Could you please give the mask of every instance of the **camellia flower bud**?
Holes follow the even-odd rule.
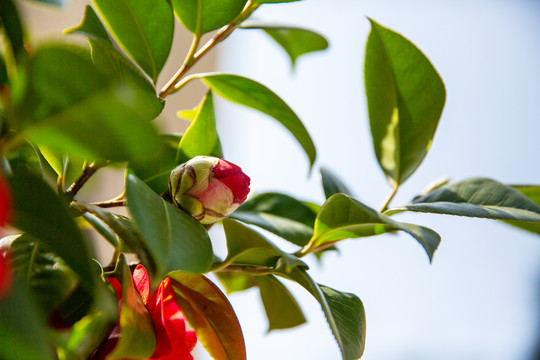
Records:
[[[169,180],[169,192],[174,204],[184,209],[203,224],[207,225],[212,224],[226,217],[238,208],[245,200],[249,192],[250,178],[242,172],[241,168],[225,160],[208,156],[198,156],[172,170]]]

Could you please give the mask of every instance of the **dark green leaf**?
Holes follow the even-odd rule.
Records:
[[[197,32],[198,19],[200,19],[200,33],[201,35],[219,28],[227,24],[236,18],[241,12],[248,0],[172,0],[175,14],[185,27],[195,35]]]
[[[283,268],[286,274],[296,267],[308,268],[299,258],[282,251],[260,234],[236,221],[231,219],[225,219],[223,224],[227,241],[228,255],[223,264],[236,264],[254,266],[262,266],[270,268]]]
[[[156,339],[152,319],[146,307],[134,286],[131,272],[125,260],[125,256],[121,256],[120,261],[117,267],[120,267],[122,274],[122,303],[119,320],[120,332],[120,338],[112,353],[108,355],[107,359],[141,359],[150,357],[153,353],[156,347]]]
[[[196,332],[198,338],[212,357],[217,360],[246,360],[246,354],[243,335],[240,325],[233,309],[227,299],[215,284],[202,275],[196,275],[179,272],[170,273],[171,282],[176,295],[175,299],[190,324]]]
[[[119,0],[115,1],[103,0],[92,0],[114,37],[122,47],[135,61],[155,82],[169,54],[172,44],[174,25],[174,14],[169,0],[155,0],[150,2],[138,0]]]
[[[142,99],[146,102],[139,107],[146,109],[149,118],[155,118],[163,110],[164,102],[156,94],[154,86],[146,75],[114,47],[105,29],[92,8],[88,5],[85,9],[85,15],[81,24],[76,27],[66,30],[67,33],[80,33],[88,36],[88,40],[91,46],[93,61],[100,70],[111,78],[125,85],[134,87],[146,96]]]
[[[366,323],[364,307],[361,301],[356,295],[337,291],[328,287],[320,285],[313,281],[307,273],[299,269],[295,269],[293,273],[289,277],[296,281],[315,297],[320,304],[341,351],[344,360],[353,360],[360,359],[364,351],[366,334]]]
[[[178,148],[178,152],[176,158],[176,163],[181,164],[197,156],[201,155],[212,156],[222,158],[221,144],[218,136],[214,111],[212,93],[208,92],[202,101],[197,112],[195,118],[186,131],[181,140]]]
[[[376,155],[380,165],[389,181],[394,187],[402,183],[417,169],[429,150],[445,101],[445,90],[443,82],[430,62],[412,43],[400,35],[370,20],[372,27],[367,43],[365,59],[365,83],[371,131]]]
[[[327,199],[332,195],[339,193],[342,193],[347,195],[352,196],[351,192],[343,182],[333,173],[329,170],[321,166],[320,173],[321,171],[322,183],[324,192]]]
[[[414,199],[412,203],[402,207],[389,210],[389,214],[407,211],[425,212],[505,220],[515,220],[540,222],[540,207],[519,191],[509,186],[488,178],[470,178],[448,186],[440,187],[423,196]]]
[[[12,171],[23,171],[30,172],[37,175],[41,175],[43,171],[42,170],[42,166],[39,154],[39,150],[35,148],[32,144],[27,142],[13,150],[7,155],[7,159],[10,167]]]
[[[540,206],[540,186],[536,185],[513,185],[512,187],[519,191],[533,201],[536,205]],[[527,222],[521,221],[508,221],[508,223],[521,229],[526,230],[533,233],[540,234],[540,223]]]
[[[298,57],[305,54],[312,52],[324,50],[328,47],[328,42],[322,35],[310,30],[294,27],[248,20],[242,23],[240,27],[244,29],[261,29],[279,44],[286,52],[290,58],[293,68]]]
[[[400,223],[385,215],[380,213],[364,204],[343,194],[335,194],[328,199],[322,207],[315,222],[314,234],[310,244],[312,248],[323,248],[333,244],[338,241],[349,238],[355,238],[367,236],[378,235],[399,230],[405,231],[415,238],[424,248],[431,260],[434,252],[440,242],[440,236],[432,230],[417,225]]]
[[[10,55],[15,57],[24,56],[27,54],[24,46],[24,36],[22,23],[15,2],[11,0],[0,0],[0,27],[7,37],[9,49],[11,54]]]
[[[12,261],[13,267],[18,276],[23,279],[26,287],[30,292],[31,297],[37,301],[43,314],[49,314],[74,290],[77,285],[77,278],[73,271],[66,266],[64,262],[53,253],[50,252],[47,246],[27,235],[23,234],[15,239],[10,245],[7,252],[8,258]]]
[[[46,334],[43,323],[32,303],[26,294],[23,283],[15,281],[11,290],[0,299],[0,337],[2,340],[2,346],[0,346],[0,358],[5,359],[30,360],[51,360],[55,358],[53,353],[46,341]]]
[[[77,155],[81,158],[92,159],[96,158],[119,161],[128,160],[132,158],[146,158],[158,150],[158,140],[156,131],[150,120],[148,109],[145,108],[146,96],[136,90],[115,85],[108,76],[96,71],[85,49],[58,45],[50,45],[37,51],[31,60],[29,79],[29,89],[24,107],[19,108],[20,117],[29,120],[25,121],[23,134],[30,140],[37,144],[59,152]],[[99,136],[89,136],[89,134],[99,134]]]
[[[9,183],[13,198],[13,225],[27,233],[48,246],[50,250],[57,254],[79,277],[82,285],[91,292],[95,284],[95,279],[91,267],[91,258],[88,246],[65,205],[44,181],[32,174],[24,173],[16,173],[8,178]]]
[[[199,273],[205,272],[210,268],[213,256],[211,243],[208,234],[202,225],[187,213],[164,200],[139,179],[132,175],[127,176],[127,193],[128,207],[131,214],[150,254],[155,263],[156,276],[152,279],[156,282],[160,281],[167,273],[177,270]]]
[[[168,181],[172,170],[177,166],[176,157],[179,144],[182,137],[181,135],[171,134],[162,134],[160,138],[161,142],[161,150],[149,159],[141,160],[133,159],[128,165],[128,171],[132,173],[140,179],[159,195],[168,190]]]
[[[303,148],[307,155],[312,166],[316,157],[316,150],[312,140],[309,134],[299,118],[285,102],[269,89],[263,85],[253,80],[240,76],[225,74],[209,74],[202,76],[202,79],[210,88],[221,96],[230,101],[255,109],[272,117],[286,127],[297,140]]]
[[[258,226],[279,236],[299,246],[305,246],[313,234],[313,230],[316,214],[312,209],[303,203],[285,194],[273,193],[263,193],[250,198],[229,217],[251,224]]]
[[[306,322],[305,317],[299,305],[293,296],[281,282],[271,275],[259,276],[255,277],[258,286],[260,290],[260,294],[269,323],[268,331],[279,329],[285,329],[298,326]]]
[[[253,287],[257,285],[255,280],[253,276],[240,272],[216,272],[215,274],[222,284],[228,294],[243,291]]]

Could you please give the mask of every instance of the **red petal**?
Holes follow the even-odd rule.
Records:
[[[132,274],[134,284],[137,291],[141,297],[145,305],[147,304],[150,293],[150,280],[148,274],[143,265],[138,264]]]
[[[7,223],[10,219],[11,209],[11,198],[8,186],[6,182],[2,176],[0,176],[0,227]]]
[[[222,159],[213,167],[213,175],[230,188],[234,197],[233,203],[240,204],[245,201],[249,192],[250,178],[242,172],[240,167],[225,160]]]

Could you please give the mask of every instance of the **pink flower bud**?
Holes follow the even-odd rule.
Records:
[[[228,216],[244,202],[249,192],[250,178],[242,172],[241,168],[225,160],[207,156],[198,156],[172,170],[169,182],[169,191],[174,204],[184,209],[203,224],[211,224]]]

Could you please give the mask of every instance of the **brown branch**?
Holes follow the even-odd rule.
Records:
[[[85,167],[82,173],[76,181],[70,185],[70,187],[66,190],[65,194],[70,202],[78,192],[85,184],[101,167],[94,162],[89,165],[89,166]]]

